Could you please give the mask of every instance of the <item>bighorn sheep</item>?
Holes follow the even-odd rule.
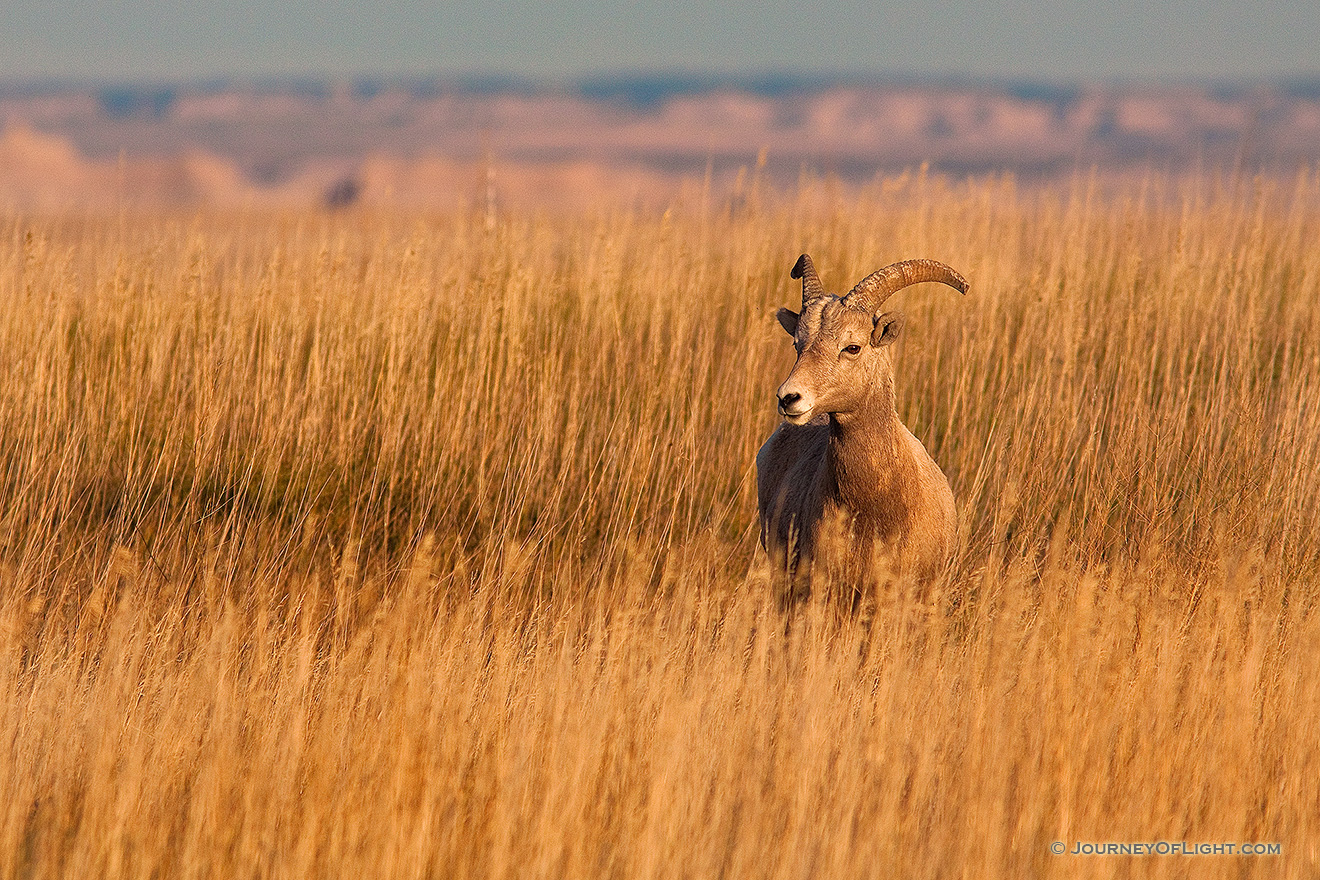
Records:
[[[801,313],[779,308],[778,321],[793,338],[798,360],[777,392],[778,410],[785,419],[763,445],[756,458],[762,543],[774,567],[788,574],[800,594],[808,588],[811,563],[823,523],[839,523],[845,530],[843,537],[858,542],[850,552],[865,561],[878,546],[896,572],[924,580],[934,575],[952,555],[957,534],[954,498],[945,475],[896,414],[892,345],[903,324],[899,313],[879,311],[888,297],[911,284],[936,280],[966,294],[968,282],[949,266],[930,260],[906,260],[871,273],[842,298],[826,293],[809,256],[803,253],[790,274],[803,284]]]

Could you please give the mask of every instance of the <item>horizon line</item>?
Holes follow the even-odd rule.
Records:
[[[175,90],[190,94],[236,90],[314,92],[322,89],[328,95],[346,88],[369,98],[373,92],[397,89],[425,92],[471,94],[576,94],[581,97],[605,99],[652,93],[666,97],[729,90],[772,96],[847,87],[921,87],[941,89],[988,89],[1012,92],[1043,92],[1022,97],[1060,97],[1089,90],[1174,90],[1190,88],[1237,94],[1267,88],[1308,97],[1320,97],[1320,68],[1316,72],[1245,76],[1191,76],[1073,77],[1003,74],[819,71],[768,67],[760,70],[741,72],[675,69],[616,69],[561,76],[537,76],[496,71],[472,71],[246,74],[115,77],[0,76],[0,97],[28,97],[73,92],[117,90]]]

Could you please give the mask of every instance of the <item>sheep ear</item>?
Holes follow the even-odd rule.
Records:
[[[777,312],[777,318],[779,323],[790,336],[795,336],[799,321],[799,314],[786,308],[780,308]]]
[[[881,314],[877,314],[873,319],[873,330],[871,335],[870,342],[873,347],[879,347],[891,344],[897,339],[902,328],[903,320],[902,316],[894,311]]]

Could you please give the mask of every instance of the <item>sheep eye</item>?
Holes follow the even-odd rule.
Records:
[[[844,348],[844,352],[850,355],[856,355],[860,353],[861,349],[860,345],[856,344],[850,344]]]

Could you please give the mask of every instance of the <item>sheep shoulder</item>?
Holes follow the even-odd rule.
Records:
[[[950,556],[956,539],[956,514],[950,483],[921,443],[896,417],[887,421],[887,428],[835,448],[833,482],[841,508],[852,518],[851,533],[869,546],[882,545],[894,569],[922,580],[929,579]]]
[[[900,567],[928,579],[952,556],[957,536],[957,518],[953,493],[948,479],[918,439],[900,422],[901,434],[909,452],[909,459],[914,466],[910,474],[912,482],[904,494],[911,509],[900,553]]]

